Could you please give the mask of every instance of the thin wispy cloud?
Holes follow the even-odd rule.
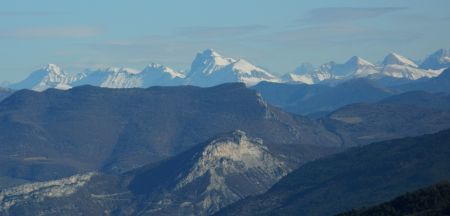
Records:
[[[408,9],[404,7],[374,7],[368,8],[346,7],[337,7],[331,8],[318,8],[310,10],[305,17],[299,19],[300,22],[311,24],[334,23],[343,22],[347,22],[368,19],[382,16],[388,14]]]
[[[63,12],[51,11],[0,11],[0,17],[33,17],[48,16],[52,16],[65,14]]]
[[[374,28],[363,26],[357,26],[349,24],[339,24],[337,25],[324,25],[308,27],[275,33],[269,39],[272,43],[283,44],[289,46],[297,45],[298,46],[318,46],[325,45],[330,46],[343,45],[345,46],[359,44],[357,45],[380,42],[388,44],[397,44],[402,43],[416,39],[422,36],[420,33],[410,32],[396,31]]]
[[[202,38],[202,39],[206,38],[211,39],[220,38],[239,37],[261,32],[269,28],[263,25],[243,25],[241,26],[199,26],[184,28],[179,32],[183,36],[193,38]]]
[[[51,38],[49,39],[56,38],[80,38],[91,37],[99,35],[102,31],[98,28],[92,27],[34,27],[30,28],[20,28],[9,31],[0,32],[0,38],[7,39],[42,39]]]

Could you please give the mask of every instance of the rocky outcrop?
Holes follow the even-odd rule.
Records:
[[[26,201],[41,202],[48,198],[52,198],[65,197],[69,196],[74,193],[80,188],[84,186],[96,173],[92,172],[91,173],[75,175],[70,177],[52,181],[32,183],[19,186],[3,190],[0,193],[0,212],[4,212],[13,206],[18,205]]]

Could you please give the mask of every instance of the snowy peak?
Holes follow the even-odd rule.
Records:
[[[403,65],[412,67],[416,68],[419,66],[411,60],[407,58],[396,53],[389,53],[385,58],[383,62],[383,65]]]
[[[132,74],[136,74],[140,73],[140,71],[135,69],[129,68],[113,67],[108,67],[110,68],[102,69],[98,70],[98,72],[115,73],[121,73]]]
[[[314,72],[315,68],[314,67],[311,63],[302,63],[300,66],[295,69],[293,73],[299,75],[304,75],[309,74],[313,72]]]
[[[231,69],[237,73],[241,73],[241,77],[242,76],[265,79],[275,79],[275,76],[263,69],[254,65],[243,59],[240,59],[235,62],[231,64]]]
[[[40,70],[45,71],[49,74],[58,75],[65,75],[65,73],[63,71],[58,65],[54,64],[49,64]]]
[[[419,68],[419,66],[411,60],[407,58],[396,53],[389,53],[385,58],[382,64],[382,74],[383,76],[401,79],[415,80],[423,78],[429,78],[434,77],[439,75],[441,71],[439,70],[430,70]]]
[[[210,48],[196,54],[188,73],[179,72],[159,64],[151,63],[141,71],[128,68],[112,67],[99,70],[89,70],[75,74],[67,74],[58,66],[54,64],[49,64],[45,67],[32,73],[28,78],[21,82],[7,86],[14,89],[20,89],[25,88],[40,91],[50,88],[68,89],[73,86],[86,85],[91,85],[112,88],[130,88],[158,86],[193,85],[203,87],[209,87],[225,83],[238,82],[251,86],[263,81],[270,82],[287,82],[313,84],[323,82],[334,83],[356,78],[382,79],[387,77],[396,79],[415,80],[422,78],[429,78],[438,76],[445,68],[450,67],[450,50],[440,49],[431,55],[419,66],[413,61],[396,53],[391,53],[386,56],[382,63],[376,65],[358,56],[354,56],[344,63],[329,62],[317,67],[310,64],[303,64],[293,72],[279,77],[272,74],[267,70],[243,59],[226,57]]]
[[[192,64],[190,73],[188,75],[189,84],[207,87],[229,82],[241,82],[247,85],[254,85],[262,81],[268,81],[275,82],[279,80],[276,77],[265,70],[250,63],[243,59],[236,60],[232,58],[224,57],[219,54],[212,49],[208,49],[197,55]]]
[[[235,62],[231,64],[233,69],[236,71],[246,73],[251,73],[249,72],[254,71],[258,70],[263,71],[263,70],[259,68],[254,65],[253,65],[247,61],[243,59],[240,59]]]
[[[427,69],[435,69],[433,70],[441,69],[445,68],[450,67],[450,49],[440,49],[438,50],[426,58],[421,65],[422,68]]]
[[[357,56],[354,56],[350,58],[345,64],[346,66],[350,66],[351,68],[351,66],[355,67],[362,66],[373,66],[375,65],[366,60],[362,58]]]
[[[176,77],[180,78],[184,78],[185,76],[185,75],[170,68],[156,63],[152,63],[143,69],[142,73],[157,74],[166,74],[170,75],[171,78],[176,78]]]
[[[58,65],[54,64],[49,64],[44,67],[31,73],[29,77],[22,81],[18,83],[9,86],[14,89],[31,89],[37,91],[41,91],[45,90],[49,88],[55,88],[65,90],[71,88],[70,83],[78,79],[82,78],[82,76],[75,76],[65,73]]]
[[[336,79],[347,79],[355,77],[365,77],[369,75],[377,73],[377,71],[374,64],[373,64],[363,58],[356,56],[351,57],[346,63],[342,64],[337,64],[333,62],[326,64],[321,67],[321,70],[324,71],[331,73],[332,77]]]
[[[200,72],[204,74],[208,75],[212,73],[217,69],[228,65],[234,62],[236,62],[236,60],[229,58],[225,58],[223,57],[218,53],[211,49],[207,49],[201,53],[198,53],[191,66],[191,71],[196,72]]]
[[[32,72],[32,75],[41,77],[42,79],[46,77],[50,77],[54,78],[67,76],[66,75],[66,74],[61,68],[61,67],[55,64],[48,64],[44,67],[42,67],[42,68]]]
[[[221,55],[214,50],[212,49],[207,49],[203,51],[200,55],[206,56],[217,57],[221,57]]]

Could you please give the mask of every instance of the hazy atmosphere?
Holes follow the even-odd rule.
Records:
[[[450,43],[449,13],[450,1],[446,0],[376,0],[310,1],[288,0],[281,1],[261,0],[231,0],[221,1],[199,0],[192,1],[172,0],[94,1],[88,0],[68,1],[43,0],[39,1],[0,1],[0,81],[16,82],[25,78],[29,73],[50,63],[58,64],[68,72],[79,72],[89,68],[102,68],[112,66],[135,68],[141,70],[147,65],[154,62],[169,66],[177,70],[188,70],[195,54],[207,48],[212,48],[227,56],[244,58],[276,74],[283,74],[292,71],[303,62],[310,62],[317,65],[333,60],[340,63],[355,55],[361,56],[375,63],[382,60],[387,53],[395,51],[414,60],[419,60],[438,49],[447,47]]]
[[[0,1],[0,216],[80,216],[375,216],[442,216],[450,213],[450,0],[132,0],[126,1],[66,0]]]

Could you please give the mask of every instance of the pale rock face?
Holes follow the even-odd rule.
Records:
[[[44,182],[40,182],[27,184],[3,190],[0,193],[0,212],[5,211],[14,206],[26,201],[31,200],[34,202],[41,202],[48,198],[52,198],[65,197],[69,196],[74,193],[80,188],[84,186],[97,173],[93,173],[82,174],[76,175],[62,179]]]
[[[152,205],[148,212],[157,213],[167,208],[194,209],[195,215],[209,215],[217,211],[223,207],[247,196],[261,193],[267,190],[277,181],[292,170],[278,157],[269,152],[262,140],[250,138],[242,131],[234,131],[231,137],[215,139],[202,149],[194,159],[193,165],[187,172],[178,174],[175,187]],[[198,195],[196,199],[175,200],[174,195],[187,193],[184,191],[189,191]]]
[[[280,173],[280,168],[285,166],[283,162],[278,161],[277,159],[273,158],[266,147],[262,145],[262,140],[256,139],[250,140],[243,131],[236,131],[234,134],[237,140],[215,141],[206,147],[202,153],[202,155],[186,177],[177,185],[177,190],[187,185],[196,179],[208,173],[215,173],[217,169],[220,169],[222,175],[227,175],[233,173],[243,173],[248,170],[253,168],[262,170],[269,176],[275,177]],[[218,180],[218,176],[212,174],[211,179],[214,180]],[[218,184],[212,184],[210,188],[214,188]],[[241,165],[237,166],[233,163],[238,163]]]

